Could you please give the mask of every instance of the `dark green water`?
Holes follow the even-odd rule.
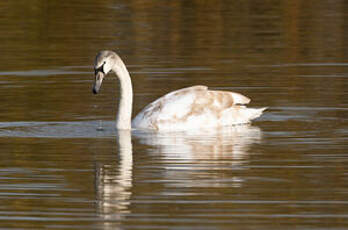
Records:
[[[341,0],[323,1],[220,1],[67,1],[0,1],[0,229],[190,229],[204,230],[227,229],[347,229],[348,223],[348,2]],[[101,94],[95,97],[91,91],[93,80],[93,61],[97,51],[104,49],[117,50],[131,73],[134,89],[134,113],[163,94],[187,86],[201,84],[217,89],[237,91],[252,98],[251,107],[270,106],[269,110],[250,126],[240,126],[207,133],[149,133],[137,131],[118,133],[113,129],[118,89],[115,76],[109,76],[104,83]]]

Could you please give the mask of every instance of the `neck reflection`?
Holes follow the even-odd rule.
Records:
[[[97,165],[96,172],[96,193],[97,207],[99,215],[105,220],[104,225],[106,228],[109,224],[111,229],[116,225],[111,223],[116,220],[122,220],[125,214],[130,213],[129,204],[130,206],[130,198],[132,194],[131,190],[132,186],[133,162],[133,158],[131,138],[131,131],[123,130],[118,132],[118,134],[116,138],[118,159],[110,160],[106,163]],[[109,148],[105,151],[111,151]],[[112,222],[107,222],[109,220]]]

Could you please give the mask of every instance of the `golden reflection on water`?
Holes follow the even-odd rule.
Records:
[[[274,1],[215,1],[144,1],[78,0],[74,1],[18,0],[14,1],[0,1],[0,178],[0,228],[31,229],[49,228],[84,229],[126,228],[169,229],[282,229],[287,228],[310,229],[341,229],[347,226],[347,158],[348,97],[347,93],[348,51],[348,5],[344,0]],[[212,88],[239,92],[252,98],[252,107],[270,106],[269,110],[250,127],[241,131],[239,127],[219,133],[159,134],[135,132],[115,138],[113,124],[117,91],[114,77],[107,78],[101,95],[93,96],[90,89],[93,78],[93,60],[97,52],[103,49],[112,49],[120,54],[130,71],[134,87],[134,114],[155,99],[171,91],[188,86],[202,84]],[[108,125],[105,132],[96,131],[99,121]]]

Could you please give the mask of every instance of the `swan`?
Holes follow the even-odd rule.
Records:
[[[95,79],[92,92],[96,95],[100,90],[104,78],[109,72],[113,72],[117,75],[120,85],[120,94],[118,102],[116,121],[116,129],[120,130],[141,129],[147,129],[160,131],[165,130],[173,131],[194,129],[227,126],[249,123],[254,119],[260,116],[267,107],[261,108],[248,108],[244,105],[250,102],[249,98],[241,94],[229,91],[209,90],[207,86],[199,85],[181,89],[171,92],[161,97],[148,105],[131,120],[133,97],[133,92],[131,79],[128,71],[122,59],[113,51],[105,50],[99,52],[96,56],[94,65],[95,75]]]

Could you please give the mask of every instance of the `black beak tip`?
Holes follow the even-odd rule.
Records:
[[[95,94],[98,94],[98,89],[97,91],[94,87],[92,91],[94,95]]]

